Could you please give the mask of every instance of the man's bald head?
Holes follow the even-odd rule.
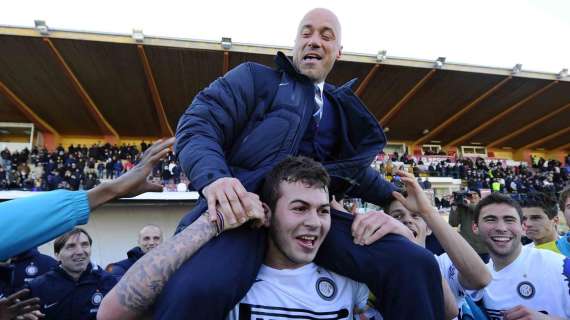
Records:
[[[303,74],[314,82],[319,82],[324,81],[332,69],[335,61],[341,57],[342,50],[341,41],[341,28],[340,23],[337,17],[332,11],[322,8],[317,8],[309,11],[302,19],[299,25],[292,54],[293,54],[293,62],[299,73]]]
[[[146,253],[157,246],[162,242],[162,231],[158,226],[154,225],[145,225],[139,232],[138,243],[143,252]]]

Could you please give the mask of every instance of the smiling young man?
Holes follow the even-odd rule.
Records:
[[[262,190],[265,210],[265,226],[269,227],[268,236],[263,239],[267,244],[265,258],[254,283],[242,300],[235,305],[226,319],[233,320],[268,319],[352,319],[355,311],[365,311],[369,292],[365,285],[349,279],[316,265],[313,261],[331,228],[331,210],[329,202],[328,186],[330,179],[322,165],[306,157],[293,157],[285,160],[275,167],[267,177]],[[215,236],[223,236],[230,229],[238,227],[241,223],[218,225],[213,231],[213,224],[203,216],[173,238],[166,240],[164,244],[143,257],[132,267],[105,299],[98,316],[101,320],[138,318],[153,302],[170,276],[185,259],[193,259],[192,255]],[[380,319],[373,317],[379,315],[373,310],[368,310],[369,319]],[[227,290],[236,290],[233,282],[227,284]],[[219,211],[219,217],[225,217],[220,221],[227,221],[227,216]],[[260,202],[256,212],[262,211]],[[263,217],[263,211],[258,217]]]
[[[265,175],[276,165],[288,156],[305,156],[323,163],[329,175],[356,182],[346,196],[361,198],[367,202],[381,205],[392,199],[393,186],[369,165],[386,144],[386,137],[377,120],[351,89],[355,81],[337,87],[325,82],[334,64],[342,56],[341,25],[336,15],[328,9],[316,8],[304,15],[297,29],[291,59],[281,52],[275,57],[276,69],[250,62],[239,65],[201,91],[180,119],[177,129],[175,150],[183,169],[201,195],[192,211],[182,219],[178,231],[189,225],[207,210],[214,219],[217,206],[233,222],[246,220],[251,208],[246,192],[259,192]],[[409,318],[438,319],[443,317],[443,299],[440,274],[433,256],[402,237],[390,235],[371,245],[355,247],[351,236],[352,216],[333,215],[330,233],[317,258],[322,266],[358,281],[365,282],[378,297],[378,307],[385,318]],[[209,243],[180,268],[166,287],[155,308],[157,319],[184,319],[190,315],[200,319],[222,319],[245,294],[254,281],[262,261],[266,243],[259,241],[259,231],[241,228]],[[399,299],[394,290],[403,295],[417,297],[412,300]],[[229,281],[236,284],[236,290],[226,290]],[[360,243],[370,244],[367,238]],[[389,271],[399,269],[396,275]],[[217,262],[226,261],[227,265]]]
[[[76,228],[54,240],[54,251],[57,259],[60,263],[59,267],[45,274],[29,283],[29,288],[31,292],[31,296],[40,298],[41,310],[45,315],[45,319],[70,320],[77,320],[96,319],[99,306],[103,298],[112,288],[116,283],[116,278],[90,262],[92,239],[86,231],[80,228]]]
[[[492,275],[492,281],[487,287],[471,294],[475,301],[479,301],[492,319],[570,319],[570,260],[548,250],[542,250],[522,245],[521,238],[523,231],[522,219],[523,215],[520,205],[514,200],[504,195],[493,193],[479,202],[475,211],[475,218],[474,231],[481,239],[489,249],[491,259],[487,265]]]
[[[523,212],[523,224],[526,236],[533,241],[529,246],[533,246],[537,248],[550,250],[560,254],[561,252],[557,245],[557,241],[559,237],[557,229],[559,223],[558,210],[556,200],[547,194],[541,193],[529,193],[520,202]]]

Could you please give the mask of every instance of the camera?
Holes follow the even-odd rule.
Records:
[[[459,206],[466,206],[468,202],[468,200],[466,199],[470,198],[470,193],[467,191],[456,191],[458,192],[453,192],[453,204]]]

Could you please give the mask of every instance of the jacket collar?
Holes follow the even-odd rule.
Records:
[[[290,58],[285,55],[282,51],[278,51],[277,55],[275,56],[274,60],[279,70],[287,73],[302,81],[306,81],[312,83],[312,81],[304,75],[303,75],[298,72]],[[333,93],[338,90],[349,89],[351,91],[353,87],[358,80],[359,79],[355,78],[338,87],[331,84],[325,82],[325,90]]]

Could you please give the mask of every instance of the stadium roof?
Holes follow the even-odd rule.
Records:
[[[224,49],[221,42],[151,37],[141,35],[144,39],[137,41],[134,36],[55,30],[47,30],[41,35],[40,28],[0,27],[0,122],[33,122],[41,130],[61,135],[80,136],[156,137],[172,134],[178,119],[197,92],[228,70],[245,61],[253,61],[273,66],[273,55],[279,50],[289,53],[291,48],[229,43],[230,49]],[[474,145],[518,149],[570,149],[570,78],[562,73],[556,74],[443,62],[439,65],[434,61],[346,53],[336,65],[328,79],[330,83],[341,84],[353,78],[360,78],[354,89],[385,128],[390,140],[411,141],[417,144]]]

